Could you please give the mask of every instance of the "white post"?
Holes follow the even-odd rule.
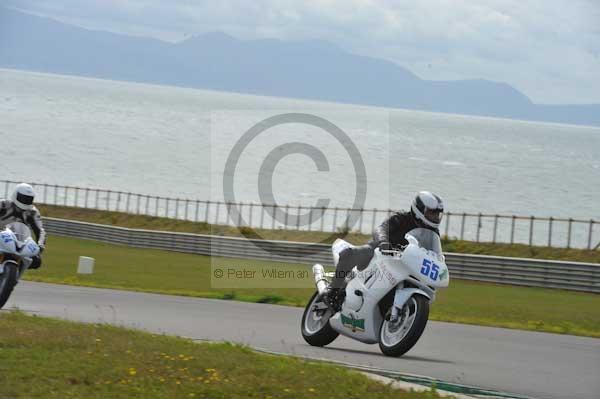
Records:
[[[77,274],[93,274],[95,259],[90,257],[80,256],[79,259]]]

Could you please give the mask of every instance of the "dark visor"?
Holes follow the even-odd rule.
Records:
[[[443,210],[437,209],[427,209],[425,212],[425,217],[430,221],[434,223],[440,223],[442,218],[443,212]]]
[[[19,193],[18,192],[16,197],[17,201],[25,205],[32,205],[33,203],[34,197],[32,196],[27,195]]]

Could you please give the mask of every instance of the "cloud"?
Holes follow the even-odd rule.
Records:
[[[334,43],[351,52],[388,59],[408,68],[425,79],[457,79],[480,78],[506,82],[518,88],[538,103],[600,103],[600,5],[593,0],[530,0],[526,2],[515,0],[481,0],[476,2],[464,0],[399,1],[395,0],[313,0],[298,1],[282,0],[245,1],[221,0],[217,2],[207,1],[177,0],[167,2],[155,0],[7,0],[8,5],[90,28],[110,30],[130,34],[154,36],[165,40],[178,41],[189,35],[213,31],[223,31],[241,39],[276,38],[287,40],[320,39]]]

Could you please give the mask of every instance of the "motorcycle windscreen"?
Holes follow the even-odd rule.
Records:
[[[438,254],[438,255],[442,255],[442,250],[441,241],[439,235],[433,231],[429,229],[423,228],[416,228],[408,232],[408,234],[416,238],[419,243],[419,246],[426,249],[434,252]]]

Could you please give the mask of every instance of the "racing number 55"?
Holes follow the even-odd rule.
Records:
[[[439,273],[439,266],[427,259],[423,259],[422,267],[420,271],[423,275],[427,276],[433,280],[437,280]]]

